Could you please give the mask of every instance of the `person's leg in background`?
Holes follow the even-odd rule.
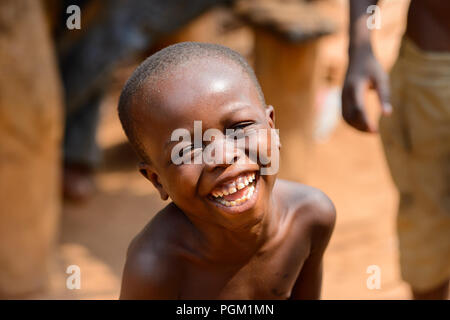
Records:
[[[63,122],[62,111],[62,90],[53,49],[40,1],[30,0],[1,0],[0,6],[0,178],[0,297],[5,298],[17,298],[46,287],[58,230],[61,205],[60,196],[60,148]]]
[[[450,143],[450,91],[450,53],[431,53],[420,50],[409,40],[404,38],[400,51],[399,58],[391,72],[391,97],[393,112],[390,117],[383,117],[380,122],[380,130],[385,152],[393,179],[399,191],[400,197],[397,220],[401,273],[404,280],[410,285],[413,299],[447,299],[450,273]]]
[[[63,183],[63,191],[65,198],[75,201],[83,201],[93,194],[95,190],[93,175],[94,169],[100,164],[101,154],[96,139],[96,135],[100,112],[100,103],[103,95],[99,93],[79,109],[71,113],[66,114],[66,122],[64,140],[64,160]]]

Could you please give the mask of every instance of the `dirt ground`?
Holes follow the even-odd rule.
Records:
[[[341,119],[336,129],[326,141],[317,143],[312,151],[307,180],[308,184],[321,189],[333,200],[337,209],[337,224],[324,259],[323,299],[409,299],[408,287],[400,280],[395,229],[395,214],[397,203],[397,195],[389,174],[384,158],[379,136],[361,134],[346,126]],[[65,204],[62,215],[58,259],[55,263],[48,292],[29,297],[40,299],[118,299],[122,271],[127,247],[132,238],[166,202],[161,201],[150,183],[140,176],[135,166],[136,158],[126,142],[116,115],[117,94],[112,94],[103,103],[103,113],[99,133],[99,140],[104,152],[104,162],[96,176],[99,192],[89,201],[81,205]],[[389,52],[380,56],[383,65],[392,64],[399,37],[398,31],[378,43],[384,43]],[[79,265],[81,272],[81,289],[70,290],[66,288],[66,270],[69,265]],[[381,288],[369,290],[366,283],[369,276],[366,269],[373,264],[379,266],[381,273]],[[346,44],[340,40],[330,40],[330,58]],[[376,110],[375,98],[370,96],[372,109]]]

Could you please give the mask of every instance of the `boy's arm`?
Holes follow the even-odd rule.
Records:
[[[333,203],[324,195],[320,195],[313,204],[309,205],[307,209],[311,215],[311,248],[310,253],[304,264],[291,293],[290,299],[304,299],[309,300],[316,299],[320,299],[322,278],[322,258],[329,241],[334,228],[336,217],[336,213]]]
[[[157,299],[177,299],[177,293],[176,278],[172,274],[177,274],[176,270],[172,270],[176,265],[167,260],[152,253],[135,253],[131,252],[128,255],[123,274],[121,291],[120,296],[121,301],[131,299],[135,300],[146,299],[150,300]]]
[[[376,128],[368,119],[365,111],[364,100],[364,93],[369,87],[373,87],[377,91],[382,107],[382,112],[388,115],[391,111],[391,106],[389,102],[389,90],[388,77],[374,56],[370,40],[370,36],[371,32],[367,26],[367,20],[369,16],[367,9],[370,5],[374,5],[379,1],[375,0],[350,0],[350,18],[349,41],[349,62],[342,92],[342,113],[343,117],[348,124],[361,131],[370,132],[377,132]]]

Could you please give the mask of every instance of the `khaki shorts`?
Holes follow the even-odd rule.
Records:
[[[391,116],[380,118],[380,131],[387,159],[393,179],[400,193],[400,198],[397,221],[397,230],[399,239],[400,259],[402,277],[417,291],[424,291],[432,289],[441,284],[450,277],[450,53],[424,52],[407,39],[403,39],[398,59],[391,72],[391,97],[393,112]]]

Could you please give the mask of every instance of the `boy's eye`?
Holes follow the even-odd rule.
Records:
[[[254,123],[250,121],[245,121],[247,122],[242,122],[235,125],[230,128],[236,130],[243,129],[248,126]]]
[[[197,153],[198,152],[203,150],[204,145],[202,145],[202,148],[200,148],[194,149],[194,145],[192,144],[189,145],[183,148],[179,151],[179,157],[183,158],[184,157],[192,157],[196,155]],[[193,152],[194,151],[196,152]]]
[[[183,148],[179,151],[179,156],[182,157],[186,155],[193,150],[193,144],[192,144],[190,145],[189,145]]]
[[[229,133],[226,134],[235,139],[239,139],[244,137],[244,133],[246,134],[251,133],[252,130],[249,127],[253,125],[255,123],[251,121],[246,121],[235,124],[231,127]]]

